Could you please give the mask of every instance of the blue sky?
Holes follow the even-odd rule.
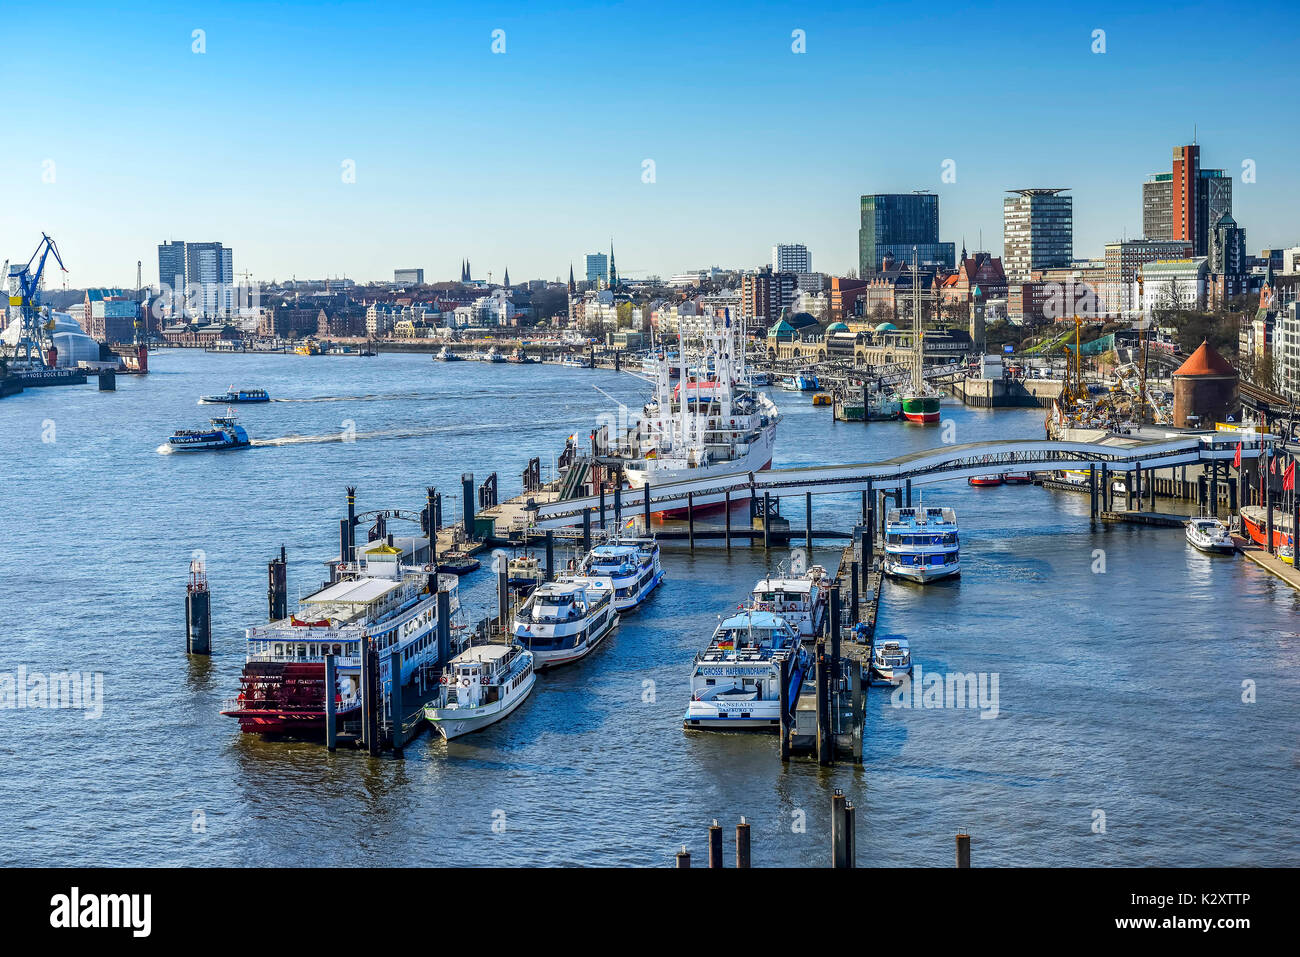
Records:
[[[1234,209],[1251,249],[1300,243],[1300,139],[1290,105],[1296,84],[1297,11],[1293,4],[1100,4],[1069,11],[1046,4],[772,4],[770,3],[475,3],[408,6],[388,3],[25,6],[7,11],[0,67],[8,134],[0,154],[0,258],[26,259],[45,230],[61,244],[71,285],[133,285],[137,258],[147,281],[157,281],[156,245],[163,239],[219,240],[234,248],[235,270],[261,280],[334,276],[383,280],[397,267],[422,266],[430,279],[456,278],[462,257],[470,257],[476,277],[555,278],[612,239],[624,274],[670,273],[703,265],[752,266],[767,260],[773,242],[806,242],[820,271],[856,268],[858,195],[929,188],[941,195],[941,238],[1001,253],[1001,199],[1008,187],[1068,186],[1075,197],[1075,256],[1099,255],[1105,241],[1141,233],[1140,183],[1197,131],[1203,163],[1234,174]],[[807,53],[791,52],[793,30],[805,31]],[[1256,183],[1242,183],[1242,162],[1255,160]],[[505,54],[492,53],[493,30],[505,30]],[[1106,53],[1091,52],[1095,29],[1105,30]],[[204,30],[206,53],[193,53],[193,30]],[[956,182],[941,182],[944,160],[955,163]],[[655,162],[655,183],[641,181],[645,159]],[[355,182],[342,182],[345,160],[355,162]]]

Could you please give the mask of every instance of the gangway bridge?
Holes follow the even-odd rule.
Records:
[[[604,494],[525,506],[533,514],[530,524],[540,529],[569,527],[595,518],[607,522],[642,509],[648,512],[689,509],[754,499],[896,490],[981,475],[1083,468],[1095,465],[1108,472],[1128,472],[1234,460],[1240,442],[1242,458],[1256,458],[1279,440],[1274,435],[1255,432],[1191,433],[1118,445],[1075,441],[1039,440],[1003,440],[947,446],[916,452],[875,463],[811,466],[720,474],[650,486],[647,490],[623,490],[618,497]]]

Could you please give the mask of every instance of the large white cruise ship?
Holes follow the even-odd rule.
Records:
[[[625,435],[611,438],[611,454],[623,458],[623,471],[632,490],[702,477],[711,473],[756,472],[771,466],[780,413],[768,397],[745,386],[750,377],[744,363],[743,342],[729,318],[715,318],[714,331],[704,337],[704,351],[694,364],[695,374],[687,372],[684,348],[678,347],[678,382],[674,383],[668,358],[656,359],[655,394],[645,407],[643,419]]]

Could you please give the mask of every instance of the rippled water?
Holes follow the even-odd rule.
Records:
[[[885,585],[880,632],[906,634],[924,671],[998,674],[998,717],[982,720],[979,710],[897,708],[874,688],[869,700],[866,765],[822,770],[803,760],[781,766],[773,737],[682,733],[689,661],[717,620],[779,556],[742,546],[665,544],[666,585],[587,661],[541,678],[530,700],[507,721],[450,745],[427,733],[398,760],[240,735],[218,707],[238,686],[244,627],[265,618],[265,561],[286,544],[291,598],[317,585],[334,548],[345,484],[359,485],[360,508],[422,507],[425,484],[443,489],[445,514],[457,514],[460,472],[499,472],[503,494],[515,494],[529,456],[549,461],[571,432],[586,433],[615,398],[639,407],[646,385],[610,371],[433,362],[426,356],[336,357],[230,356],[175,350],[154,354],[149,378],[122,377],[112,395],[87,387],[34,390],[0,403],[0,452],[6,520],[0,524],[0,672],[103,671],[106,707],[99,721],[71,711],[0,710],[0,862],[63,864],[667,864],[683,842],[702,858],[708,822],[752,821],[754,864],[825,864],[830,790],[842,786],[858,806],[860,863],[950,866],[954,832],[970,828],[975,864],[1300,864],[1292,831],[1300,723],[1297,593],[1245,560],[1202,556],[1186,547],[1179,529],[1089,527],[1086,498],[1037,488],[932,486],[925,500],[956,507],[964,533],[961,581],[928,587]],[[784,412],[776,464],[869,461],[939,444],[941,431],[900,424],[837,424],[807,396],[773,393]],[[198,426],[218,410],[195,400],[229,385],[266,387],[278,401],[239,413],[257,447],[236,454],[157,455],[173,428]],[[206,551],[213,598],[214,655],[186,659],[183,587],[193,549]],[[1042,434],[1039,410],[981,411],[944,404],[957,441]],[[850,526],[858,500],[819,500],[815,526]],[[462,595],[476,615],[490,610],[492,587],[484,571],[466,581]],[[783,503],[794,527],[802,527],[802,502]],[[815,558],[833,566],[839,546],[827,546]],[[1243,681],[1254,682],[1256,703],[1243,703]]]

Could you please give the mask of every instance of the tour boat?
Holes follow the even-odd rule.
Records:
[[[505,357],[501,355],[496,346],[491,346],[481,357],[482,361],[490,363],[501,363],[506,361]]]
[[[591,368],[591,362],[589,359],[572,355],[566,355],[561,359],[560,364],[565,367],[576,368]]]
[[[886,514],[885,553],[885,574],[922,583],[960,573],[958,524],[952,508],[920,506],[890,509]]]
[[[236,389],[232,386],[226,394],[202,396],[199,401],[203,404],[244,404],[265,403],[270,401],[270,395],[263,389],[258,388],[252,389]]]
[[[436,355],[435,353],[434,359],[438,361],[462,361],[464,357],[448,348],[445,344]]]
[[[822,392],[814,395],[811,403],[815,406],[831,406],[833,401],[831,394]]]
[[[1026,471],[1024,472],[1012,472],[1004,473],[1002,477],[1005,484],[1032,484],[1033,480],[1032,473]]]
[[[782,615],[745,606],[736,614],[720,622],[706,649],[694,657],[690,681],[691,698],[682,724],[686,730],[745,730],[776,731],[780,724],[780,678],[782,661],[788,662],[788,700],[791,710],[811,662],[797,632]]]
[[[969,486],[982,487],[1001,486],[1004,482],[1002,475],[980,475],[967,477]]]
[[[780,376],[777,383],[783,390],[800,392],[813,391],[819,388],[819,380],[815,374],[801,372]]]
[[[653,538],[617,539],[594,546],[581,562],[579,570],[582,575],[599,578],[609,578],[614,586],[614,608],[621,613],[631,610],[644,601],[663,579],[664,574],[660,565],[660,552],[658,544]]]
[[[899,685],[904,678],[912,673],[909,642],[906,638],[891,637],[874,642],[870,667],[870,679],[873,684]]]
[[[659,362],[655,393],[644,409],[644,416],[620,434],[610,436],[608,426],[602,429],[608,456],[618,460],[631,490],[734,472],[756,472],[771,467],[779,413],[767,395],[737,385],[747,376],[739,330],[728,319],[714,321],[713,331],[704,336],[705,354],[715,365],[708,378],[691,381],[685,370],[685,359],[679,354],[682,381],[674,388],[666,359]],[[659,513],[668,518],[685,513],[682,508]]]
[[[539,585],[515,613],[511,629],[515,639],[534,654],[535,666],[539,671],[580,660],[599,644],[618,624],[618,615],[613,602],[613,585],[609,578],[574,576]]]
[[[1227,525],[1215,518],[1199,517],[1186,522],[1186,538],[1191,545],[1204,552],[1230,554],[1236,550]]]
[[[226,416],[215,417],[210,420],[211,428],[195,430],[179,430],[167,439],[168,448],[174,452],[190,452],[246,448],[251,444],[245,429],[237,424],[234,416],[228,411]]]
[[[805,571],[797,566],[788,571],[779,567],[778,575],[759,580],[751,591],[751,603],[756,610],[774,612],[786,620],[802,639],[811,639],[820,634],[825,621],[831,581],[822,565],[814,565]]]
[[[468,574],[481,567],[481,562],[465,551],[458,549],[450,549],[438,558],[438,571],[444,573],[460,576]]]
[[[403,551],[379,541],[360,549],[356,562],[334,564],[333,580],[300,601],[298,612],[280,620],[246,629],[247,655],[237,698],[226,701],[222,714],[238,719],[242,732],[273,733],[322,733],[325,725],[325,654],[334,654],[337,672],[336,687],[327,691],[334,696],[338,724],[356,715],[361,705],[361,642],[369,641],[377,660],[381,688],[389,687],[394,677],[390,665],[393,651],[399,652],[399,682],[408,685],[420,668],[438,662],[437,588],[449,591],[452,614],[460,608],[456,577],[436,574],[432,566],[403,564]],[[454,644],[465,629],[450,626]]]
[[[483,729],[507,717],[528,697],[536,681],[534,655],[513,641],[507,644],[493,643],[471,646],[453,658],[440,677],[438,697],[424,708],[425,717],[446,740]]]
[[[1268,521],[1266,508],[1259,506],[1247,506],[1240,509],[1242,528],[1252,540],[1261,547],[1267,549],[1268,545]],[[1285,511],[1274,507],[1273,512],[1273,544],[1275,553],[1281,556],[1284,549],[1291,550],[1294,546],[1291,525],[1291,516]]]

